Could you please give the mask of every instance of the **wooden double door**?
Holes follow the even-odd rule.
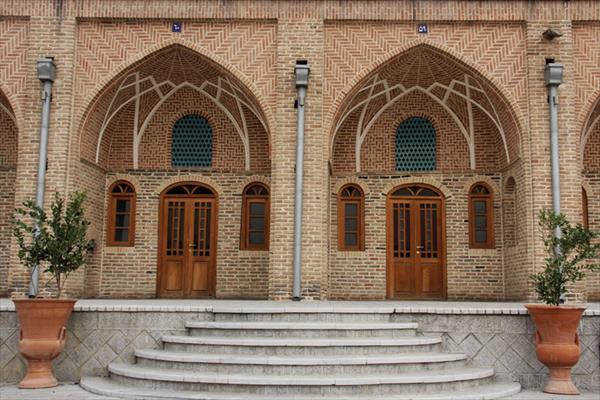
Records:
[[[445,261],[444,205],[442,196],[436,191],[431,188],[423,186],[406,186],[394,190],[388,197],[387,206],[387,291],[388,298],[411,299],[445,299],[446,284]]]
[[[204,186],[191,184],[178,186],[168,191],[161,198],[159,262],[157,284],[157,297],[184,298],[195,298],[214,297],[215,293],[216,261],[217,200],[212,191]]]

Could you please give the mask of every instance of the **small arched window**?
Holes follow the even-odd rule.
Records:
[[[243,194],[242,222],[241,227],[241,249],[248,250],[268,250],[269,246],[270,205],[269,198],[269,190],[265,185],[258,183],[254,183],[247,186]]]
[[[338,197],[338,249],[341,251],[357,251],[364,250],[364,196],[362,191],[358,186],[352,185],[348,185],[341,188]]]
[[[481,183],[477,183],[471,187],[469,194],[469,240],[471,248],[494,248],[494,229],[493,206],[493,197],[491,189],[485,184]]]
[[[428,119],[420,117],[412,117],[403,121],[397,128],[395,145],[396,153],[396,171],[427,171],[436,169],[436,133],[432,124]]]
[[[135,237],[135,216],[136,194],[134,188],[129,182],[123,181],[117,181],[109,189],[108,228],[107,245],[112,246],[133,246]]]
[[[199,115],[186,115],[175,122],[172,134],[172,166],[177,167],[212,167],[212,128],[209,122],[203,117]]]
[[[589,229],[589,213],[588,202],[588,198],[586,190],[582,186],[582,208],[583,226],[587,229]]]

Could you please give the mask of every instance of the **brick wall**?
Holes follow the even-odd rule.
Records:
[[[574,221],[581,217],[581,166],[585,166],[587,184],[594,188],[598,166],[598,132],[594,133],[582,154],[580,139],[600,95],[598,34],[600,27],[600,11],[594,1],[560,2],[501,1],[477,2],[457,0],[440,1],[339,1],[224,3],[214,0],[195,3],[152,0],[134,3],[121,0],[65,0],[51,5],[34,0],[5,1],[0,4],[0,86],[12,106],[21,133],[14,182],[14,201],[18,203],[34,195],[38,148],[40,84],[35,71],[35,59],[53,54],[58,66],[51,114],[47,193],[88,189],[93,235],[104,238],[104,210],[106,181],[120,173],[138,179],[147,196],[157,196],[158,180],[187,175],[207,176],[226,187],[223,200],[234,205],[242,182],[254,173],[271,177],[273,203],[271,254],[239,254],[232,244],[224,244],[234,261],[245,260],[262,280],[253,297],[289,298],[291,284],[295,127],[293,64],[297,58],[308,58],[312,68],[307,105],[303,257],[303,296],[325,299],[330,284],[339,297],[342,284],[334,283],[334,275],[343,281],[337,257],[350,257],[360,271],[376,261],[331,254],[335,207],[331,187],[353,172],[356,114],[350,117],[333,143],[333,125],[355,91],[384,66],[390,66],[388,78],[402,76],[419,85],[459,78],[466,73],[474,76],[494,104],[506,136],[510,160],[505,159],[501,137],[480,110],[473,113],[476,172],[466,169],[465,143],[455,125],[439,107],[427,104],[416,94],[382,116],[363,143],[361,166],[370,183],[399,178],[389,172],[394,153],[375,151],[388,145],[400,118],[416,113],[426,114],[443,133],[438,142],[440,171],[430,175],[445,182],[453,193],[464,193],[462,185],[475,174],[492,178],[498,187],[502,248],[481,261],[494,281],[498,267],[505,272],[507,299],[534,298],[527,276],[543,265],[543,247],[537,233],[536,211],[551,204],[546,88],[543,81],[543,66],[547,57],[565,63],[565,84],[559,89],[563,208]],[[124,107],[112,122],[101,145],[99,165],[94,166],[98,133],[113,96],[127,73],[138,71],[164,77],[168,69],[175,81],[225,77],[238,86],[258,115],[247,120],[251,153],[250,171],[241,171],[239,138],[214,105],[182,91],[166,102],[149,125],[142,140],[139,171],[132,171],[133,105]],[[168,159],[170,125],[179,114],[194,109],[216,120],[215,169],[210,173],[170,169]],[[73,276],[70,291],[101,296],[106,267],[116,269],[120,258],[106,255],[101,244],[88,269]],[[481,255],[463,254],[461,228],[456,233],[458,249],[451,256],[466,266],[454,268],[453,282],[466,281],[466,270],[479,263]],[[27,285],[27,272],[18,263],[13,239],[8,280],[17,293],[23,293]],[[153,272],[148,273],[147,253],[128,254],[125,250],[119,257],[142,257],[136,261],[143,296],[149,296]],[[235,296],[246,290],[238,283],[223,270],[220,296]],[[584,299],[586,288],[592,298],[597,279],[591,276],[584,284],[572,288],[574,299]],[[463,123],[469,122],[463,105],[450,98],[448,105]],[[554,41],[543,40],[540,34],[550,26],[565,33]],[[184,58],[171,69],[163,62],[174,50]],[[417,34],[414,20],[429,21],[429,35]],[[170,20],[185,19],[183,33],[170,32]],[[143,116],[157,99],[150,96],[140,102]],[[504,196],[508,177],[515,178],[515,194]],[[460,217],[459,194],[448,199]],[[456,298],[467,296],[458,285],[448,291]],[[226,98],[223,103],[232,113],[237,106]],[[327,176],[330,159],[334,176]],[[364,295],[377,297],[375,288]],[[484,278],[474,278],[487,288]],[[515,217],[508,218],[512,206]]]
[[[5,96],[0,91],[0,103],[5,108],[0,108],[0,297],[8,295],[10,290],[8,280],[9,263],[11,250],[10,246],[12,237],[10,222],[14,207],[14,195],[16,171],[18,133],[14,122],[8,112],[13,113],[13,111]]]
[[[220,298],[267,298],[269,251],[248,251],[240,250],[240,228],[243,188],[252,181],[268,181],[268,177],[219,172],[201,172],[183,169],[176,171],[140,170],[117,174],[107,173],[105,187],[109,187],[116,180],[125,179],[135,184],[137,190],[135,247],[112,247],[104,245],[107,231],[103,231],[100,240],[102,244],[102,270],[99,287],[99,297],[127,298],[155,298],[158,248],[159,197],[162,190],[170,183],[189,180],[207,183],[217,191],[219,206],[218,218],[216,295]],[[89,279],[90,283],[95,281],[95,277]],[[105,208],[109,197],[105,197]]]
[[[337,246],[337,229],[331,229],[330,243],[335,244],[330,247],[329,286],[331,299],[384,299],[386,295],[386,195],[393,187],[412,182],[422,182],[442,189],[445,195],[446,223],[446,259],[448,299],[476,299],[499,300],[504,298],[503,271],[502,255],[503,251],[502,232],[501,197],[498,190],[502,174],[492,174],[439,172],[437,173],[413,173],[410,177],[392,173],[385,175],[334,176],[332,180],[331,214],[330,227],[337,226],[337,189],[347,182],[357,182],[365,192],[365,251],[339,252]],[[487,182],[494,190],[494,228],[496,235],[495,249],[469,249],[468,224],[468,191],[475,182]]]

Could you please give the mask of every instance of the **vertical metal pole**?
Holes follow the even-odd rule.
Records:
[[[550,124],[551,156],[552,186],[552,203],[553,211],[557,214],[561,213],[560,194],[560,163],[559,150],[558,127],[558,116],[557,85],[548,86],[549,98]],[[559,227],[554,233],[558,238],[562,235]]]
[[[48,131],[49,124],[50,106],[52,98],[52,88],[55,71],[55,66],[52,58],[48,58],[37,60],[38,78],[43,81],[42,102],[42,110],[38,167],[36,194],[36,205],[40,207],[44,207],[45,178],[47,163]],[[29,284],[28,297],[37,297],[39,282],[39,266],[36,264],[31,272],[31,278]],[[36,225],[36,232],[38,227]]]
[[[304,135],[304,123],[305,101],[308,83],[308,78],[310,70],[305,60],[298,60],[295,68],[297,95],[297,129],[296,136],[297,140],[296,147],[296,168],[295,197],[294,224],[294,247],[293,270],[293,288],[292,299],[296,301],[301,300],[301,260],[302,238],[302,209],[303,187]]]
[[[297,131],[296,166],[295,199],[294,232],[294,265],[293,300],[300,300],[301,296],[301,260],[302,238],[302,211],[303,189],[303,169],[304,147],[304,100],[306,92],[306,88],[302,87],[298,89]]]
[[[560,214],[561,210],[560,199],[560,164],[559,149],[558,126],[558,100],[557,93],[558,87],[563,81],[563,65],[555,63],[551,60],[545,65],[545,82],[548,89],[548,98],[550,118],[551,165],[552,185],[552,205],[554,213]],[[554,236],[559,239],[562,235],[560,227],[556,227],[554,231]],[[554,249],[555,255],[559,255],[562,251],[558,244]],[[560,303],[564,302],[564,297],[561,295]]]

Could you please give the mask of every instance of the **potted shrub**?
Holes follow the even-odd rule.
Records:
[[[73,309],[76,300],[63,298],[65,283],[70,274],[85,264],[87,256],[94,249],[94,242],[86,237],[89,221],[85,220],[83,205],[85,198],[85,193],[75,192],[65,206],[65,200],[57,193],[50,207],[50,216],[31,200],[23,203],[24,208],[16,208],[16,216],[13,222],[13,232],[18,244],[18,255],[22,263],[29,268],[30,275],[36,266],[51,276],[50,282],[54,281],[57,289],[55,298],[33,298],[13,299],[20,325],[19,350],[28,363],[27,374],[19,384],[20,388],[33,388],[52,387],[58,385],[50,364],[64,349],[66,337],[66,323]]]
[[[596,241],[600,236],[578,224],[572,225],[563,213],[557,214],[549,210],[542,210],[539,215],[539,223],[542,229],[542,236],[547,253],[545,269],[531,276],[537,294],[545,304],[530,304],[526,306],[536,327],[535,340],[538,359],[549,368],[550,378],[543,390],[548,393],[568,394],[580,394],[571,379],[571,369],[578,361],[580,354],[577,328],[585,307],[564,305],[562,299],[567,290],[566,284],[578,282],[585,277],[585,270],[598,270],[599,265],[586,262],[599,257],[600,244]],[[555,236],[556,229],[561,230],[561,235]]]

